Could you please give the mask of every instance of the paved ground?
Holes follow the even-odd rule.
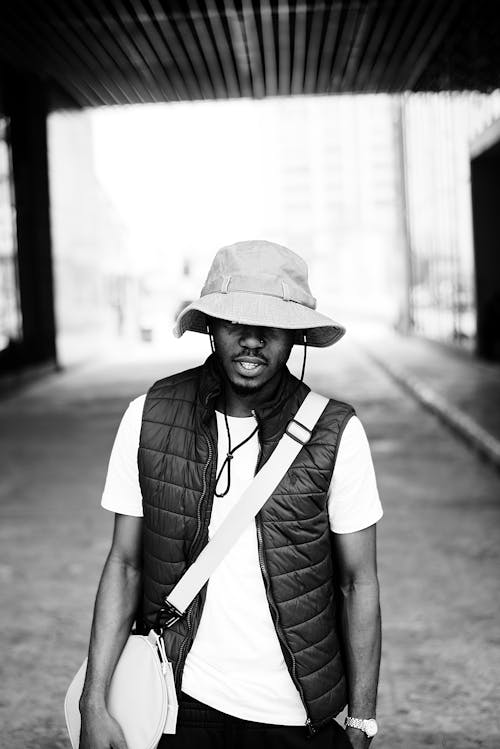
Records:
[[[382,733],[373,745],[386,749],[422,749],[429,747],[497,749],[500,745],[498,709],[500,694],[499,576],[500,476],[403,391],[357,346],[343,342],[329,351],[312,352],[308,367],[311,386],[355,403],[370,437],[385,513],[379,529],[379,551],[384,621],[384,646],[379,705]],[[94,592],[108,546],[111,518],[97,507],[108,455],[120,415],[130,398],[144,391],[148,381],[188,364],[188,351],[166,365],[157,359],[133,364],[126,359],[52,376],[0,403],[0,447],[3,460],[0,476],[2,606],[0,612],[2,642],[0,693],[0,748],[5,749],[60,749],[67,747],[62,710],[64,689],[86,650]]]
[[[364,336],[363,345],[366,351],[406,390],[411,393],[429,410],[434,413],[480,455],[500,470],[500,365],[481,361],[464,351],[419,338],[405,338],[379,329],[369,336]]]

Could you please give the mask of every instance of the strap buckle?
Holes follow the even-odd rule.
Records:
[[[311,438],[312,434],[312,430],[311,430],[303,424],[295,419],[292,419],[288,424],[285,430],[285,434],[286,434],[301,445],[307,444]]]
[[[161,634],[166,629],[170,627],[178,621],[183,616],[183,612],[181,612],[165,598],[162,607],[157,611],[154,629],[157,633]]]

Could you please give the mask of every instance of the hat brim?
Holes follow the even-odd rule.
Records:
[[[186,306],[179,315],[173,330],[174,336],[179,338],[188,330],[201,333],[207,333],[206,315],[242,324],[297,330],[297,334],[294,343],[303,343],[302,331],[307,329],[307,345],[324,348],[335,343],[346,333],[343,326],[327,317],[301,304],[291,301],[286,301],[278,297],[248,292],[232,292],[228,293],[210,293]]]

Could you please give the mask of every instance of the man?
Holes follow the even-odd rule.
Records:
[[[368,443],[361,425],[350,405],[330,399],[309,440],[251,526],[247,528],[185,614],[164,635],[167,654],[173,665],[180,705],[176,735],[164,735],[159,746],[174,749],[217,747],[287,749],[311,745],[317,749],[367,748],[376,730],[375,713],[380,651],[380,618],[375,553],[375,524],[382,515]],[[111,455],[102,506],[116,513],[113,540],[98,589],[89,652],[89,664],[81,704],[82,724],[81,749],[126,749],[121,731],[106,709],[106,688],[135,618],[146,632],[162,618],[162,601],[211,537],[255,473],[265,463],[310,389],[302,382],[307,346],[330,346],[344,334],[344,328],[317,312],[308,284],[306,263],[289,249],[264,241],[249,241],[221,249],[215,257],[200,298],[180,312],[174,332],[177,338],[187,330],[208,333],[213,353],[202,366],[158,381],[145,395],[132,402],[122,420]],[[304,345],[304,364],[300,381],[285,367],[293,344]],[[347,703],[349,715],[345,732],[334,719]]]

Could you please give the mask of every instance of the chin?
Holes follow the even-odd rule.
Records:
[[[230,379],[230,384],[233,390],[236,394],[240,396],[244,396],[253,394],[257,392],[262,388],[265,383],[239,382],[237,383],[231,380]]]

